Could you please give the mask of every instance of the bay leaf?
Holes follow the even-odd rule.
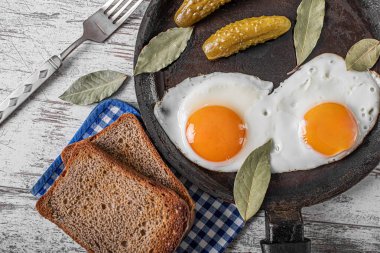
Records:
[[[296,51],[297,65],[301,65],[307,58],[311,53],[315,47],[320,37],[324,22],[325,12],[325,0],[302,0],[302,1],[297,10],[297,19],[296,24],[294,30],[294,43]]]
[[[182,52],[186,49],[188,41],[192,34],[193,30],[192,26],[187,28],[173,28],[159,34],[150,41],[142,50],[138,58],[134,72],[134,76],[143,73],[153,73],[158,71],[166,67],[178,59]]]
[[[80,78],[73,83],[59,98],[65,101],[70,102],[74,104],[81,105],[86,105],[98,102],[110,96],[119,89],[127,77],[125,74],[119,72],[108,70],[103,70],[88,74]]]
[[[380,55],[380,41],[373,39],[363,39],[352,46],[348,52],[345,60],[346,64],[347,70],[366,71],[373,67],[379,59]]]
[[[268,188],[271,176],[270,155],[273,144],[271,139],[270,141],[253,151],[246,159],[236,176],[233,190],[235,202],[239,212],[245,221],[247,221],[258,212],[261,206]]]

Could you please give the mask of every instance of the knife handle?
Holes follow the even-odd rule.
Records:
[[[62,61],[60,57],[55,55],[48,60],[39,68],[24,82],[17,88],[4,100],[0,104],[0,124],[21,105],[24,101],[42,85],[49,77],[55,73],[58,68],[62,65]]]

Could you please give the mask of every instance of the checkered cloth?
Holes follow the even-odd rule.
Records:
[[[223,252],[237,235],[243,226],[243,221],[234,205],[221,202],[202,191],[184,178],[180,176],[180,179],[189,191],[190,194],[196,203],[196,215],[194,225],[182,242],[176,252],[200,252],[204,253],[211,252]],[[117,100],[110,99],[99,104],[91,113],[70,142],[70,144],[94,135],[115,121],[121,115],[125,113],[132,113],[139,117],[139,113],[136,109],[124,102]],[[50,166],[37,182],[32,189],[32,194],[38,197],[44,195],[64,169],[60,155]]]

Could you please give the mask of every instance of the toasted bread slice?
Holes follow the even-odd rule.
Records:
[[[45,195],[41,197],[37,203],[36,207],[40,214],[56,224],[89,252],[172,252],[179,244],[186,230],[190,213],[187,203],[173,191],[142,177],[133,170],[123,168],[123,165],[116,161],[89,142],[84,142],[79,145],[67,164],[65,172],[54,184]]]
[[[137,172],[166,187],[173,190],[187,202],[191,210],[194,210],[195,205],[187,190],[179,180],[175,176],[163,161],[146,134],[139,121],[133,114],[123,114],[119,119],[99,133],[94,136],[87,139],[100,148],[127,166],[134,168]],[[66,164],[72,154],[76,144],[73,144],[66,147],[63,151],[61,155],[64,164]]]

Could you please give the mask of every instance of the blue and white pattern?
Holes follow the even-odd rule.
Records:
[[[196,203],[196,215],[194,224],[191,230],[178,247],[177,252],[197,252],[206,253],[210,252],[214,253],[219,252],[223,252],[237,235],[244,225],[243,221],[234,205],[222,202],[212,197],[182,177],[180,179],[189,191],[190,194]],[[141,116],[136,109],[128,104],[119,100],[109,99],[99,104],[91,113],[70,142],[73,143],[91,136],[99,132],[119,118],[123,113],[132,113],[139,117]],[[32,194],[38,197],[43,196],[64,169],[60,155],[49,167],[32,189]]]

